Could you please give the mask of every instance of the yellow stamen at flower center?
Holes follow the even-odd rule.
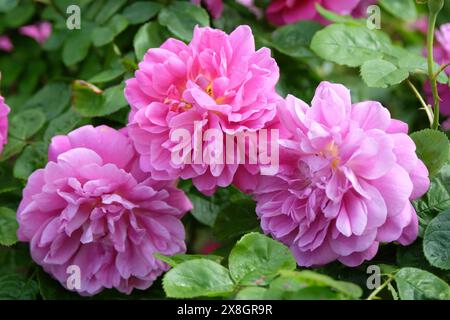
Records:
[[[338,147],[333,141],[331,142],[330,142],[320,154],[321,155],[330,159],[331,159],[330,163],[332,168],[335,169],[337,168],[340,162],[339,151]]]
[[[217,104],[222,104],[224,102],[225,98],[226,97],[221,97],[215,98],[213,90],[213,82],[211,82],[206,88],[205,90],[207,94],[215,100]]]

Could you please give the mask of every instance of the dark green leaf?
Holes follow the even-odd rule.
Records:
[[[6,275],[0,276],[0,300],[34,300],[38,293],[38,286],[35,280],[29,279],[17,274],[8,274]]]
[[[449,143],[448,139],[444,133],[440,131],[429,129],[425,129],[420,131],[412,133],[410,136],[414,141],[416,145],[416,152],[420,159],[424,162],[428,169],[431,176],[435,175],[441,168],[445,164],[449,157]]]
[[[45,114],[39,109],[31,109],[27,110],[15,115],[11,118],[10,127],[10,134],[17,139],[26,140],[36,134],[44,125],[46,121]]]
[[[18,228],[18,224],[16,220],[16,213],[12,210],[8,208],[4,207],[0,207],[0,245],[6,246],[10,246],[14,244],[18,241],[16,233]]]
[[[162,5],[158,3],[154,2],[149,2],[139,1],[130,5],[124,9],[123,14],[130,24],[138,24],[146,22],[155,16],[159,12],[162,7]]]
[[[168,33],[159,23],[155,22],[150,22],[140,27],[134,38],[133,44],[136,56],[141,61],[148,49],[158,47],[163,43],[168,35]]]
[[[442,269],[449,270],[450,268],[450,210],[441,213],[430,222],[425,232],[423,243],[424,252],[425,256],[431,265]]]

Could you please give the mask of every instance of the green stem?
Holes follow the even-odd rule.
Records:
[[[432,126],[434,118],[433,114],[432,107],[426,103],[421,95],[417,89],[409,79],[407,79],[407,83],[410,87],[414,93],[421,103],[423,108],[424,109],[426,113],[431,126]]]
[[[369,296],[366,300],[374,300],[377,296],[390,282],[394,280],[394,277],[391,275],[389,275],[387,280],[381,285],[374,290]]]
[[[428,55],[427,59],[428,63],[428,75],[430,82],[432,90],[434,105],[434,117],[433,122],[431,128],[434,129],[438,129],[439,125],[439,116],[440,108],[439,104],[440,102],[438,94],[437,85],[437,81],[434,75],[434,61],[433,46],[435,26],[437,17],[439,11],[430,11],[429,16],[429,22],[427,36],[427,47]]]

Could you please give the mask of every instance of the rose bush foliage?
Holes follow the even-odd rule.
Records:
[[[64,1],[0,0],[0,299],[133,299],[213,297],[243,299],[450,299],[450,186],[448,73],[450,5],[446,2],[437,19],[432,68],[441,100],[441,126],[433,127],[433,98],[426,59],[427,5],[410,0],[398,1],[264,1]],[[170,162],[170,132],[181,127],[192,133],[194,120],[227,134],[276,128],[280,133],[280,170],[276,176],[261,176],[261,165],[175,165]],[[387,289],[374,293],[366,287],[368,266],[380,267]],[[67,281],[71,264],[81,267],[81,290],[75,291]],[[373,28],[373,11],[369,5],[377,5],[381,15],[381,29]],[[210,152],[215,146],[206,144],[202,152]]]

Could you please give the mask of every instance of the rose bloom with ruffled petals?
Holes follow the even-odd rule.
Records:
[[[266,11],[267,20],[276,25],[283,25],[297,22],[301,20],[315,20],[321,23],[326,23],[327,20],[321,17],[321,16],[317,11],[315,5],[319,4],[326,9],[342,15],[349,15],[354,13],[355,17],[359,17],[364,14],[367,7],[375,2],[370,0],[301,0],[272,0]]]
[[[240,26],[229,35],[220,30],[196,27],[192,41],[187,45],[179,40],[169,39],[159,48],[149,49],[133,78],[126,82],[125,95],[132,108],[129,119],[129,133],[140,156],[140,165],[142,170],[150,173],[154,179],[193,179],[193,183],[203,194],[212,194],[218,186],[225,187],[237,180],[237,185],[248,177],[258,174],[258,166],[240,164],[236,161],[230,164],[183,163],[175,164],[172,160],[172,153],[178,144],[171,140],[171,133],[178,128],[187,129],[194,138],[195,123],[201,123],[201,130],[215,129],[226,134],[232,135],[246,131],[255,132],[265,127],[276,116],[276,103],[280,98],[274,89],[279,77],[279,68],[266,47],[255,51],[255,44],[251,29],[247,26]],[[202,153],[213,145],[204,141]]]
[[[437,63],[441,64],[450,63],[450,23],[448,23],[440,26],[440,27],[435,33],[436,40],[435,45],[433,51],[434,58]],[[442,124],[442,128],[446,131],[450,131],[450,88],[448,84],[437,83],[437,87],[440,100],[440,113],[448,118]],[[433,97],[430,83],[427,81],[424,86],[424,90],[427,96],[427,100],[429,104],[433,105],[434,101]],[[445,69],[446,74],[450,75],[450,66]],[[426,49],[425,54],[426,56]]]
[[[4,146],[7,142],[8,132],[8,115],[10,111],[10,109],[6,104],[3,97],[1,95],[0,97],[0,156],[2,152],[4,147]]]
[[[158,276],[168,269],[167,265],[153,256],[156,252],[169,255],[185,252],[185,231],[180,219],[192,206],[186,195],[175,187],[175,181],[153,181],[139,169],[134,149],[126,134],[106,126],[95,127],[85,126],[66,135],[54,137],[49,148],[49,161],[45,168],[38,170],[31,175],[23,192],[23,199],[18,209],[17,218],[19,225],[18,236],[21,241],[29,242],[32,258],[65,287],[68,275],[67,268],[72,265],[80,267],[81,281],[80,295],[95,295],[104,288],[115,288],[128,295],[134,288],[147,289]]]
[[[255,195],[257,203],[256,211],[261,220],[263,230],[290,247],[300,266],[319,266],[337,260],[349,266],[356,266],[374,257],[380,243],[396,241],[404,245],[412,243],[418,235],[418,218],[410,202],[424,194],[429,186],[428,171],[416,155],[414,143],[407,134],[407,124],[390,118],[390,112],[378,102],[370,101],[352,104],[349,90],[342,85],[322,82],[317,89],[311,107],[293,96],[289,96],[279,109],[279,115],[286,131],[280,140],[280,172],[274,176],[261,176]]]

